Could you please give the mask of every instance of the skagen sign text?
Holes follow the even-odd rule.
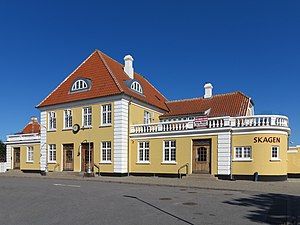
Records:
[[[254,143],[280,143],[280,137],[254,137]]]

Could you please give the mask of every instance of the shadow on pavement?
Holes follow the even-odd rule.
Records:
[[[281,194],[274,194],[268,193],[270,194],[259,194],[246,198],[242,198],[234,199],[230,201],[226,201],[222,203],[238,206],[251,207],[247,216],[245,217],[254,222],[259,222],[273,224],[300,224],[300,196]]]

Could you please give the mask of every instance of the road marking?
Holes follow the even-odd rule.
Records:
[[[56,186],[69,187],[80,188],[80,186],[78,185],[73,185],[59,184],[54,184],[52,185]]]

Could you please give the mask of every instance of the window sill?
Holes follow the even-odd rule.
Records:
[[[136,163],[136,164],[147,165],[151,164],[150,163],[149,161],[139,161],[137,162]]]
[[[98,127],[100,128],[111,127],[113,125],[111,124],[102,124]]]
[[[58,162],[54,161],[48,161],[48,164],[56,164]]]
[[[231,161],[236,162],[251,162],[254,160],[252,159],[234,159]]]
[[[270,162],[280,162],[282,160],[280,159],[270,159]]]
[[[177,165],[177,162],[173,162],[172,161],[168,162],[161,162],[162,165]]]
[[[112,162],[110,161],[102,161],[98,164],[112,164]]]
[[[63,128],[62,131],[70,131],[74,128],[70,127],[72,128]]]
[[[35,163],[32,161],[26,161],[26,163],[31,164]]]
[[[47,130],[47,132],[56,132],[56,129],[50,129],[52,130]]]
[[[93,127],[91,126],[82,126],[83,131],[84,130],[87,129],[91,129]]]

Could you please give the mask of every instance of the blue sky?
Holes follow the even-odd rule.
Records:
[[[208,81],[214,84],[214,93],[223,93],[239,90],[252,97],[255,103],[256,114],[281,114],[289,116],[292,130],[291,141],[295,144],[300,144],[300,106],[299,102],[300,48],[300,1],[177,1],[113,1],[9,1],[1,0],[0,5],[0,73],[1,79],[0,98],[1,102],[0,131],[0,139],[5,140],[5,135],[21,130],[32,115],[40,115],[34,107],[95,49],[102,51],[121,62],[126,54],[133,54],[135,70],[147,77],[169,100],[202,96],[204,83]]]

